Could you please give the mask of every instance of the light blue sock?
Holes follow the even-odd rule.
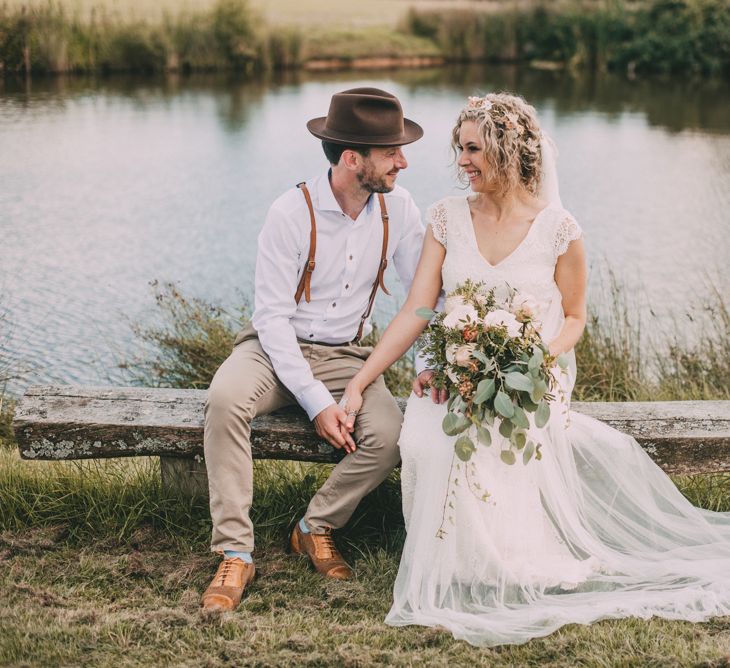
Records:
[[[302,518],[299,523],[299,526],[302,532],[308,534],[310,533],[310,531],[306,525],[304,521],[304,518]]]
[[[224,554],[226,558],[238,558],[247,563],[252,564],[253,562],[252,557],[250,552],[242,552],[230,550],[224,550]]]

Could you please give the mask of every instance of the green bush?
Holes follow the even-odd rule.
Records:
[[[645,0],[638,2],[617,0],[603,4],[587,3],[576,0],[558,4],[544,2],[519,8],[511,7],[492,11],[410,10],[404,23],[405,30],[435,41],[445,57],[453,61],[476,60],[500,61],[545,60],[576,66],[633,72],[720,75],[730,73],[730,7],[726,0]]]

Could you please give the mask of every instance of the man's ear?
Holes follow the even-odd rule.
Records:
[[[358,152],[353,150],[347,149],[342,154],[340,160],[340,164],[344,166],[350,170],[357,171],[359,170],[362,156]]]

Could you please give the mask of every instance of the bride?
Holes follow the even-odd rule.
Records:
[[[517,96],[492,93],[483,98],[469,98],[453,129],[452,141],[461,175],[467,178],[473,194],[444,198],[428,208],[428,231],[417,273],[404,305],[365,364],[345,389],[347,411],[352,417],[361,405],[363,389],[410,348],[427,323],[414,313],[420,307],[433,308],[443,288],[447,294],[469,278],[501,291],[507,285],[535,298],[543,325],[542,335],[552,354],[568,354],[568,372],[556,373],[564,403],[554,402],[549,423],[536,437],[542,442],[542,460],[508,466],[498,458],[503,438],[493,427],[491,448],[480,445],[468,464],[454,457],[454,437],[447,436],[440,426],[446,412],[444,393],[431,389],[431,398],[422,391],[432,372],[424,372],[414,383],[400,438],[403,504],[407,536],[394,589],[394,603],[386,619],[387,624],[440,626],[475,645],[517,644],[545,635],[568,623],[588,624],[601,619],[634,616],[702,621],[713,615],[730,615],[730,515],[694,508],[632,438],[567,408],[575,379],[574,347],[584,329],[586,270],[581,228],[560,202],[551,143],[540,131],[535,110]],[[352,430],[354,417],[342,428]]]

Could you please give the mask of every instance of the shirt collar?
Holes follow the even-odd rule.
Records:
[[[316,185],[317,199],[317,208],[324,211],[333,211],[339,213],[344,214],[333,193],[329,177],[332,170],[328,170],[327,172],[320,176]],[[369,216],[373,210],[375,197],[371,194],[364,209]]]

